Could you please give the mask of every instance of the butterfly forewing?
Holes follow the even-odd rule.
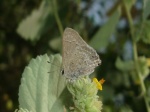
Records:
[[[94,49],[87,44],[86,43],[80,36],[76,31],[70,28],[66,28],[63,35],[63,66],[64,74],[67,78],[74,79],[78,78],[79,77],[84,75],[88,75],[92,73],[93,72],[95,67],[99,65],[101,62],[98,55]]]

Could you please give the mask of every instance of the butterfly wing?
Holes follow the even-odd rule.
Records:
[[[91,74],[94,70],[96,66],[98,66],[101,62],[98,55],[94,49],[87,44],[86,43],[80,36],[76,31],[70,28],[66,28],[64,32],[63,39],[63,63],[64,75],[68,78],[73,79],[78,78],[78,77],[83,75],[87,75]]]

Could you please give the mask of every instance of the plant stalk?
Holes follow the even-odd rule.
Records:
[[[59,31],[61,35],[62,38],[63,35],[63,27],[58,14],[57,1],[58,0],[52,0],[53,4],[54,15],[58,26]]]
[[[146,97],[147,97],[146,94],[146,88],[143,80],[142,75],[139,70],[138,60],[137,45],[136,40],[134,36],[135,36],[134,33],[134,29],[133,22],[129,9],[125,6],[127,5],[124,5],[126,10],[127,17],[129,22],[130,32],[131,30],[131,35],[133,46],[133,56],[135,64],[136,70],[137,75],[138,75],[141,86],[141,91],[142,91],[140,95],[141,96],[143,96],[147,110],[149,112],[150,112],[149,105],[148,101]]]

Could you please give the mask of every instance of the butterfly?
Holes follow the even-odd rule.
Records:
[[[62,58],[62,69],[63,67],[62,73],[65,77],[69,79],[74,80],[80,77],[81,76],[85,76],[90,74],[94,72],[94,70],[97,66],[101,64],[101,60],[100,60],[99,56],[93,48],[87,44],[75,30],[70,28],[67,28],[64,30],[62,42],[63,47]]]

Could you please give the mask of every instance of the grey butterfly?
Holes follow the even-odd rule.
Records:
[[[94,72],[95,67],[96,67],[101,64],[101,61],[98,55],[95,50],[86,43],[76,31],[70,28],[66,28],[63,35],[63,42],[62,40],[63,48],[62,60],[63,64],[62,66],[63,68],[63,73],[66,78],[73,80],[79,78],[81,76],[83,76],[91,74],[93,72]]]

